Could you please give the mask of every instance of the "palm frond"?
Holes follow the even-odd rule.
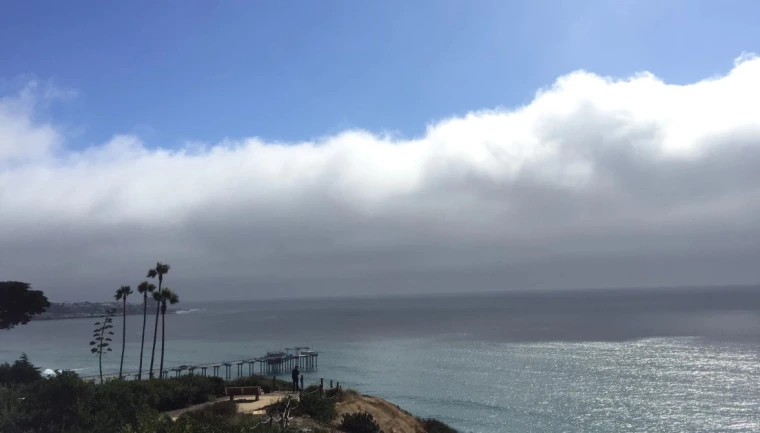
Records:
[[[142,281],[138,286],[138,292],[142,294],[146,294],[154,291],[156,287],[152,284],[147,281]]]
[[[160,262],[158,262],[155,269],[156,273],[160,275],[164,275],[168,273],[170,269],[170,265],[168,264],[164,264]]]

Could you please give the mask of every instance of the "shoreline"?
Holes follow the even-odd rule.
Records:
[[[34,316],[30,322],[39,321],[50,321],[63,320],[80,319],[101,318],[105,317],[105,314],[98,314],[86,315],[81,315],[70,316],[58,317],[40,317]],[[142,313],[127,313],[126,316],[138,316],[142,315]],[[176,314],[177,310],[167,310],[165,314]],[[118,317],[122,316],[122,314],[117,314]]]

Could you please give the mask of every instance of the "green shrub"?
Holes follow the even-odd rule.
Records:
[[[167,411],[179,409],[192,405],[206,402],[215,397],[224,396],[224,380],[214,377],[192,376],[184,376],[179,378],[145,381],[114,381],[106,383],[102,386],[112,386],[119,383],[126,384],[132,391],[140,395],[147,405],[159,411]]]
[[[248,414],[237,413],[237,406],[234,402],[226,401],[211,405],[202,409],[188,412],[180,416],[175,422],[174,429],[166,433],[234,433],[251,431],[256,426],[255,433],[267,433],[271,432],[286,433],[294,430],[281,430],[278,424],[274,424],[271,430],[268,425],[261,424],[261,417]],[[153,433],[151,430],[137,433]]]
[[[236,415],[238,412],[237,404],[233,401],[224,401],[220,402],[214,403],[193,412],[195,413],[201,413],[216,417],[230,417]]]
[[[26,385],[12,385],[16,388],[2,387],[0,393],[2,397],[0,408],[0,431],[11,433],[32,431],[41,433],[54,432],[115,432],[127,425],[135,429],[139,429],[140,417],[151,411],[168,411],[206,402],[210,399],[224,394],[224,380],[212,377],[190,376],[162,380],[136,381],[113,380],[100,385],[85,381],[72,372],[64,372],[51,378],[38,380]]]
[[[342,388],[338,389],[334,388],[332,389],[325,390],[325,396],[328,398],[333,398],[337,402],[343,402],[350,399],[359,397],[360,395],[358,392],[352,389],[346,389]],[[369,395],[364,397],[370,397]]]
[[[337,416],[337,412],[335,400],[326,398],[317,393],[310,394],[304,393],[299,402],[291,414],[296,415],[307,415],[318,422],[325,424],[332,422]]]
[[[272,386],[272,377],[268,378],[263,376],[258,376],[254,375],[254,376],[239,378],[228,382],[226,386],[260,386],[265,394],[273,391]],[[292,383],[277,379],[275,381],[275,387],[274,391],[283,390],[292,390]]]
[[[247,414],[229,414],[230,410],[235,408],[235,404],[231,402],[224,402],[211,405],[211,407],[185,413],[173,421],[165,415],[154,412],[144,412],[140,414],[139,421],[136,426],[124,426],[117,432],[122,433],[235,433],[252,431],[256,433],[295,433],[293,429],[282,430],[276,424],[270,429],[268,425],[259,425],[262,418]]]
[[[296,407],[298,402],[293,401],[288,398],[282,398],[276,402],[266,407],[266,411],[269,416],[274,415],[282,414],[285,410],[288,404],[289,400],[291,407]]]
[[[154,411],[147,411],[139,413],[138,417],[138,421],[135,426],[129,425],[123,426],[119,433],[169,433],[175,431],[175,423],[167,416]]]
[[[309,394],[314,393],[320,389],[321,388],[317,385],[309,385],[302,391],[306,394]]]
[[[438,420],[434,419],[421,419],[420,421],[422,422],[425,429],[426,433],[458,433],[457,431],[444,423]]]
[[[23,428],[22,431],[31,431],[42,433],[66,431],[67,432],[84,432],[92,430],[94,426],[94,419],[91,409],[92,399],[97,387],[92,383],[83,381],[74,372],[64,372],[55,377],[35,382],[22,389],[24,399],[20,407],[24,418],[19,424]]]
[[[94,418],[93,423],[109,431],[117,431],[122,425],[136,425],[139,413],[150,408],[145,400],[144,394],[139,391],[144,388],[137,383],[114,380],[99,386],[95,386],[89,404],[90,411]]]
[[[13,432],[20,431],[21,427],[20,423],[24,420],[24,414],[21,409],[22,399],[22,394],[17,387],[6,387],[0,386],[0,432]]]
[[[345,414],[344,413],[341,426],[347,433],[383,433],[380,427],[374,419],[372,415],[366,412],[359,413]]]
[[[329,398],[333,398],[337,400],[338,401],[342,401],[343,394],[343,390],[341,389],[334,388],[332,389],[328,389],[324,391],[326,397]]]

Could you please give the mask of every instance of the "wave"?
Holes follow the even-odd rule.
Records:
[[[52,369],[48,368],[44,370],[41,373],[43,377],[49,377],[54,376],[64,371],[70,371],[77,372],[86,370],[89,368],[84,368],[62,369]]]
[[[182,310],[178,310],[174,313],[177,314],[187,314],[199,312],[207,310],[205,308],[203,309],[196,309]]]

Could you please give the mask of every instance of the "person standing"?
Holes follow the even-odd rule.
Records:
[[[296,365],[292,371],[293,392],[297,392],[299,389],[299,382],[300,372],[297,365]]]

